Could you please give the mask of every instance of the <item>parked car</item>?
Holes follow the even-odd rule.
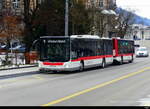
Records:
[[[11,50],[21,52],[25,52],[25,46],[23,45],[18,45],[12,48],[9,48],[9,50]]]
[[[136,40],[141,40],[141,38],[135,38],[137,39],[133,39]]]
[[[0,50],[8,50],[9,46],[4,44],[5,45],[1,45],[0,47]]]
[[[136,57],[148,57],[149,56],[149,52],[147,48],[148,47],[139,47],[138,49],[137,47],[136,53]]]
[[[150,40],[150,38],[145,38],[145,40]]]

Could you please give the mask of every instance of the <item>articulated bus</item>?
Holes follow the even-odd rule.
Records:
[[[100,38],[99,36],[93,35],[73,35],[69,37],[65,36],[47,36],[39,37],[41,38],[37,41],[39,46],[38,48],[39,58],[39,70],[42,71],[48,70],[53,71],[72,71],[77,70],[82,71],[87,68],[99,66],[103,68],[107,66],[105,65],[111,64],[115,62],[121,63],[121,64],[126,61],[131,62],[133,61],[134,51],[134,41],[114,38],[111,39],[107,38]]]
[[[134,47],[134,41],[132,40],[116,39],[113,39],[113,50],[114,56],[113,54],[114,58],[114,62],[119,62],[121,64],[126,61],[131,62],[129,63],[133,62],[134,56],[134,50],[135,52]]]

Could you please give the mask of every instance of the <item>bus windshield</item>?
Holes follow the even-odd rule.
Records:
[[[43,39],[42,42],[41,50],[40,55],[41,53],[40,58],[41,61],[58,62],[65,62],[69,61],[70,57],[70,49],[69,44],[70,46],[69,39]]]

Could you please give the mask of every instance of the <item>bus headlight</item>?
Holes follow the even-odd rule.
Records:
[[[67,68],[70,66],[67,64],[65,64],[64,67]]]

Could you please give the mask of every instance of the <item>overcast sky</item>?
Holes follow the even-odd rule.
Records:
[[[150,0],[115,0],[117,1],[117,5],[118,7],[122,7],[124,9],[128,9],[135,10],[135,13],[139,15],[150,19]]]

